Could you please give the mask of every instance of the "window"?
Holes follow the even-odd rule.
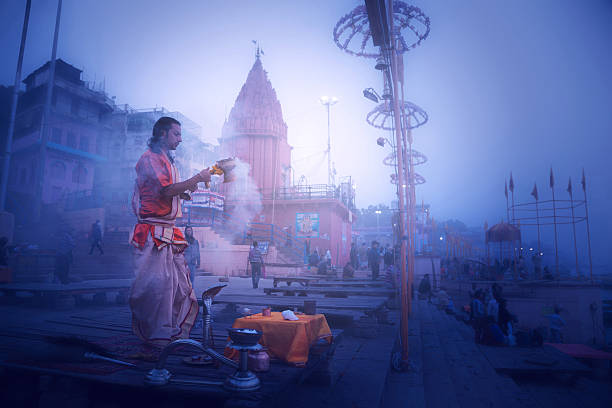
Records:
[[[81,184],[85,184],[87,180],[87,171],[83,165],[79,163],[73,170],[72,175],[72,180],[74,183]]]
[[[88,136],[82,135],[80,137],[79,149],[83,151],[89,151],[89,140]]]
[[[67,145],[72,148],[76,148],[77,146],[77,142],[76,135],[72,132],[69,131],[67,135]]]
[[[52,178],[60,180],[64,180],[65,179],[66,167],[63,162],[56,161],[52,164],[51,169],[51,174]]]
[[[54,128],[52,129],[51,142],[58,144],[61,144],[62,130],[58,128]]]

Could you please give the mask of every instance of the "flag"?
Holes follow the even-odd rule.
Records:
[[[534,182],[534,187],[531,193],[531,194],[535,199],[537,202],[539,199],[537,187],[537,184],[535,183]]]
[[[514,183],[512,173],[510,174],[509,189],[513,194],[514,190]]]
[[[507,181],[505,181],[505,196],[507,200],[508,198],[508,188]]]
[[[567,191],[568,192],[571,197],[572,195],[572,188],[571,177],[570,177],[568,182]]]
[[[550,175],[549,184],[552,189],[554,186],[554,179],[552,167],[551,167],[550,171]]]
[[[581,183],[583,191],[586,192],[586,183],[584,169],[582,171],[582,176]]]

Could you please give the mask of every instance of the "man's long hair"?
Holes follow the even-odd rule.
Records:
[[[153,152],[159,153],[160,149],[159,146],[161,142],[161,138],[170,130],[173,124],[181,126],[181,123],[177,120],[171,117],[164,116],[158,119],[154,125],[152,133],[152,137],[148,141],[148,146]]]

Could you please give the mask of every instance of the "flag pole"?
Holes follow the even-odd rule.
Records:
[[[509,211],[509,203],[508,198],[509,200],[508,193],[508,188],[507,181],[505,181],[505,193],[506,203],[507,217],[508,223],[510,222]]]
[[[534,187],[532,191],[532,197],[533,195],[536,201],[536,213],[537,235],[538,242],[537,250],[538,250],[537,254],[537,258],[539,259],[541,252],[541,234],[540,230],[539,209],[539,197],[537,189],[537,185],[534,181]],[[541,275],[541,267],[540,269],[540,275]],[[541,276],[537,276],[539,277],[537,278],[541,278]]]
[[[568,182],[568,186],[567,190],[569,194],[570,198],[570,205],[571,209],[572,223],[574,242],[575,257],[576,267],[576,272],[578,277],[582,277],[579,268],[578,256],[577,247],[577,240],[575,222],[575,218],[574,207],[572,187],[571,180],[571,176]]]
[[[559,262],[558,253],[557,229],[556,210],[556,206],[554,188],[554,179],[552,170],[551,166],[550,175],[550,185],[552,193],[553,215],[554,234],[555,252],[555,264],[556,270],[557,280],[560,280]]]
[[[589,220],[587,200],[586,189],[586,183],[584,171],[583,167],[582,176],[582,180],[581,182],[584,195],[585,214],[587,230],[587,235],[588,251],[589,259],[590,277],[591,283],[593,282],[592,269],[591,245]]]

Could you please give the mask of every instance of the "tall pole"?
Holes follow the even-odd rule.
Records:
[[[539,206],[538,199],[536,199],[536,213],[537,233],[537,237],[538,241],[537,244],[538,252],[537,256],[540,257],[541,251],[541,241],[540,230],[539,211]]]
[[[559,264],[558,251],[557,229],[556,208],[556,203],[554,189],[554,180],[553,173],[551,167],[550,176],[550,186],[552,191],[553,211],[554,238],[555,248],[555,263],[557,279],[559,280],[560,278]]]
[[[407,363],[409,359],[408,330],[408,316],[411,308],[406,270],[406,261],[411,262],[413,258],[407,259],[407,250],[406,246],[407,242],[406,218],[405,195],[404,186],[408,183],[405,179],[405,171],[404,150],[402,142],[401,124],[400,117],[401,113],[398,98],[398,74],[397,57],[395,47],[395,37],[393,33],[393,1],[387,1],[387,19],[391,36],[391,48],[390,53],[391,60],[393,99],[393,112],[397,151],[398,175],[399,211],[400,215],[399,220],[400,224],[401,244],[400,248],[401,264],[401,313],[400,328],[402,348],[402,361]]]
[[[581,182],[584,195],[585,214],[587,231],[587,235],[588,253],[589,257],[590,279],[591,283],[593,282],[592,269],[591,245],[589,220],[587,200],[586,189],[586,184],[584,170],[583,168],[582,176],[582,180]]]
[[[505,183],[505,194],[506,202],[507,218],[509,224],[510,222],[509,209],[509,205],[508,186],[506,181]]]
[[[8,133],[6,141],[0,184],[0,211],[6,210],[6,200],[8,185],[8,177],[10,169],[10,162],[12,151],[12,143],[14,132],[16,114],[19,90],[21,79],[22,64],[28,27],[31,4],[31,0],[27,0],[22,31],[20,47],[14,85]]]
[[[568,183],[568,187],[567,190],[569,194],[570,198],[570,204],[572,220],[573,235],[574,241],[575,258],[576,268],[577,277],[581,278],[581,275],[579,267],[577,247],[577,240],[575,224],[575,218],[574,209],[573,196],[571,178],[570,176]]]
[[[327,145],[328,167],[328,186],[333,186],[333,179],[331,163],[331,143],[330,120],[330,107],[338,102],[338,99],[335,97],[330,97],[324,96],[320,98],[320,102],[326,107],[327,111]]]
[[[50,63],[46,97],[43,113],[41,120],[40,133],[40,156],[38,166],[37,186],[34,199],[34,219],[38,220],[41,214],[43,190],[44,190],[44,176],[47,152],[46,146],[48,141],[49,132],[48,125],[54,84],[57,48],[62,4],[62,0],[58,0],[58,4],[56,18],[52,54]]]

